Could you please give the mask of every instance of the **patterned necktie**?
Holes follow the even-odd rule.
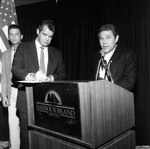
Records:
[[[99,80],[103,78],[104,80],[105,78],[106,77],[102,77],[105,76],[106,68],[105,70],[105,65],[107,65],[107,63],[105,59],[104,61],[104,56],[101,56],[101,57],[98,63],[97,69],[96,76],[95,80]]]
[[[43,74],[45,74],[45,70],[44,57],[44,50],[43,52],[44,48],[45,47],[39,47],[41,48],[40,59],[40,69]]]
[[[108,78],[106,79],[113,83],[112,75],[109,69],[110,65],[110,63],[113,61],[110,61],[107,65],[107,61],[104,59],[102,59],[102,61],[103,65],[102,63],[104,70],[105,68],[105,72],[104,79]]]

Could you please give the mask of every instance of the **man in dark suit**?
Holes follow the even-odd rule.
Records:
[[[95,80],[98,80],[99,78],[108,80],[128,90],[132,91],[134,87],[136,79],[137,70],[137,66],[136,55],[135,51],[127,49],[118,45],[117,44],[119,37],[118,33],[114,25],[110,24],[107,24],[100,27],[98,34],[99,42],[102,49],[100,51],[96,51],[94,55],[93,62],[93,72],[92,70],[93,75],[91,76],[95,76]]]
[[[19,46],[14,58],[14,60],[12,68],[13,77],[13,81],[20,80],[39,81],[49,81],[62,80],[66,78],[65,66],[63,60],[61,52],[55,48],[49,45],[51,41],[54,34],[55,28],[53,22],[50,20],[44,20],[39,26],[39,27],[36,32],[37,32],[37,37],[34,42],[25,43],[21,43]],[[27,103],[25,94],[24,87],[20,84],[18,88],[18,92],[17,107],[19,111],[20,122],[21,140],[21,149],[26,148],[24,149],[29,149],[29,144],[27,122],[27,106],[26,108]]]

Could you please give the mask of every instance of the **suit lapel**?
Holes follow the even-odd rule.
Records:
[[[28,52],[32,62],[36,70],[40,69],[39,68],[38,59],[37,52],[35,44],[35,42],[32,42],[30,46],[29,44]]]
[[[117,53],[118,49],[118,44],[112,56],[109,61],[109,62],[113,60],[111,59],[113,59],[115,54]]]
[[[48,60],[47,71],[47,75],[50,75],[51,74],[51,70],[53,62],[53,54],[50,47],[48,47]]]

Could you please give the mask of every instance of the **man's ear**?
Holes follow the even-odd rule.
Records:
[[[36,33],[39,34],[39,29],[37,27]]]
[[[117,43],[119,39],[119,35],[117,35],[115,41]]]
[[[21,35],[21,41],[23,39],[23,35]]]
[[[8,39],[10,42],[10,36],[8,34]]]

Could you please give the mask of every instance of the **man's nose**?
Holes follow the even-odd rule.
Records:
[[[103,39],[103,44],[104,46],[107,42],[107,40],[105,39]]]
[[[49,41],[51,39],[48,37],[46,37],[46,40]]]
[[[17,35],[14,35],[13,38],[16,39]]]

